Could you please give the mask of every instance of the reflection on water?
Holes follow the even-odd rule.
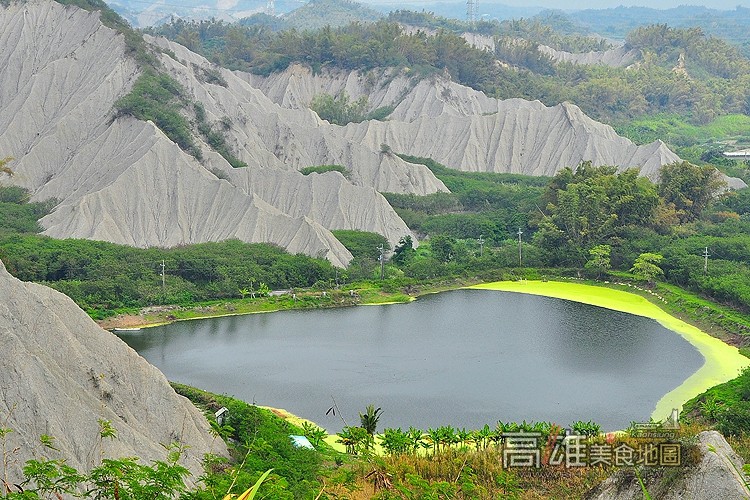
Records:
[[[594,420],[609,430],[626,427],[632,420],[647,420],[657,401],[700,367],[704,359],[687,341],[652,320],[569,301],[521,294],[481,290],[458,290],[424,297],[410,304],[307,311],[292,311],[191,321],[120,334],[124,340],[173,380],[260,404],[284,408],[319,423],[331,431],[341,430],[342,419],[325,415],[334,398],[349,425],[358,425],[358,412],[371,403],[384,409],[380,427],[433,427],[441,425],[476,428],[502,420],[549,420],[565,426],[576,420]]]

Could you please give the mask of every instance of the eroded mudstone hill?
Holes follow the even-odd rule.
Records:
[[[402,160],[396,153],[432,158],[450,167],[463,170],[547,175],[589,159],[592,163],[641,168],[641,174],[656,180],[660,166],[679,159],[661,141],[639,147],[568,103],[553,107],[519,99],[501,101],[451,81],[446,75],[416,79],[407,71],[338,72],[326,70],[314,75],[309,69],[295,65],[281,73],[260,77],[219,68],[175,42],[147,37],[164,71],[184,88],[182,115],[190,121],[194,140],[201,154],[187,154],[152,123],[115,113],[115,102],[129,93],[144,70],[134,61],[122,34],[101,24],[97,14],[47,0],[33,0],[0,9],[0,157],[13,156],[12,176],[0,172],[0,181],[29,188],[35,201],[56,197],[60,204],[40,222],[49,236],[97,239],[142,247],[179,245],[236,238],[244,241],[275,243],[291,252],[326,257],[336,265],[345,266],[352,257],[330,230],[354,229],[381,233],[393,244],[411,232],[380,193],[384,192],[428,194],[448,189],[427,167]],[[336,94],[345,91],[353,98],[368,96],[370,107],[393,106],[389,119],[337,126],[320,119],[309,107],[313,96],[323,93]],[[197,103],[204,112],[204,125],[220,132],[233,156],[247,167],[235,168],[203,140],[193,108]],[[302,168],[331,164],[342,165],[347,173],[300,174]]]
[[[335,71],[325,71],[315,75],[308,69],[300,66],[292,66],[284,72],[265,77],[245,75],[246,79],[281,106],[296,109],[308,107],[314,95],[346,93],[354,99],[367,95],[371,108],[393,105],[394,109],[386,122],[369,121],[344,127],[344,135],[349,141],[373,148],[385,143],[394,151],[415,156],[430,157],[450,167],[468,171],[509,172],[531,175],[551,175],[567,166],[575,166],[586,159],[596,165],[617,165],[623,169],[639,167],[642,174],[656,180],[660,166],[678,161],[678,157],[660,141],[640,146],[617,134],[611,127],[589,118],[577,106],[566,103],[548,108],[539,102],[519,99],[497,100],[441,76],[425,79],[415,79],[408,73],[366,73]]]
[[[4,156],[12,156],[13,177],[1,173],[0,182],[20,185],[30,190],[35,201],[54,197],[61,202],[41,223],[49,236],[88,238],[139,246],[168,246],[236,238],[246,241],[275,243],[294,253],[327,256],[335,265],[345,265],[352,256],[331,234],[330,229],[358,229],[379,232],[394,242],[410,232],[381,195],[366,183],[355,185],[336,172],[305,177],[257,143],[237,152],[249,166],[247,175],[216,175],[217,170],[232,170],[227,162],[203,143],[204,161],[199,161],[178,147],[151,123],[125,116],[115,117],[114,107],[116,100],[129,92],[142,70],[129,56],[122,35],[102,25],[97,14],[49,1],[34,1],[0,8],[0,69],[0,150]],[[253,103],[243,116],[250,129],[283,134],[274,141],[282,149],[284,123],[298,121],[300,113],[289,116],[254,89],[240,89],[230,102]],[[371,173],[394,190],[432,192],[445,187],[424,167],[397,169],[403,162],[384,157],[381,164],[393,164],[402,176],[394,180],[383,171]],[[319,154],[306,163],[300,158],[298,166],[310,166],[335,160],[334,155]],[[348,164],[364,154],[378,157],[378,153],[363,150],[349,154]],[[301,149],[320,149],[314,136]],[[321,122],[307,110],[307,119],[314,127]],[[206,84],[205,95],[225,88]],[[268,128],[272,120],[280,124],[275,130]],[[346,146],[342,138],[331,149]],[[263,102],[254,102],[253,94]]]
[[[41,285],[23,282],[11,276],[0,261],[0,343],[3,353],[0,371],[0,424],[13,430],[5,436],[8,462],[7,476],[10,483],[21,483],[24,461],[43,455],[52,458],[65,458],[67,464],[81,470],[88,470],[105,458],[139,457],[145,465],[154,460],[166,460],[165,444],[177,443],[186,446],[180,463],[192,471],[191,484],[202,472],[202,459],[206,453],[227,455],[224,442],[212,435],[208,421],[189,401],[173,391],[164,375],[113,334],[101,329],[67,296]],[[117,434],[117,439],[100,439],[99,419],[109,421]],[[53,436],[56,450],[42,449],[39,438],[43,435]]]

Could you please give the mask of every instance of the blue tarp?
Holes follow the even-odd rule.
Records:
[[[294,446],[298,448],[302,448],[315,449],[313,446],[305,436],[294,435],[290,435]]]

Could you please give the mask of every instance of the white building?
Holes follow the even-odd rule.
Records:
[[[743,150],[731,152],[727,152],[723,153],[724,156],[731,159],[740,160],[750,160],[750,149]]]

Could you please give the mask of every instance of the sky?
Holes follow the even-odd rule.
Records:
[[[701,5],[711,8],[727,10],[733,9],[737,6],[750,7],[750,0],[631,0],[601,0],[597,1],[591,0],[477,0],[478,4],[487,3],[485,4],[498,3],[507,5],[524,7],[537,6],[548,8],[555,8],[567,10],[575,10],[592,8],[598,9],[621,6],[644,6],[661,9],[676,7],[680,5]],[[442,1],[440,0],[404,0],[404,3],[436,3]],[[358,0],[362,3],[393,3],[393,0]],[[449,4],[457,0],[442,0]]]
[[[602,1],[580,0],[538,0],[520,1],[511,0],[502,3],[521,6],[530,5],[538,5],[551,8],[572,9],[602,8],[615,7],[620,5],[627,6],[644,6],[661,9],[675,7],[682,5],[703,5],[707,7],[719,9],[734,9],[737,5],[750,6],[750,1],[734,0],[692,1],[680,0],[652,0],[648,1],[640,0],[606,0]]]

